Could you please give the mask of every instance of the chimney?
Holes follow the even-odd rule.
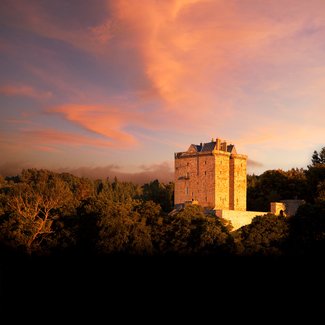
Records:
[[[221,140],[222,139],[216,138],[216,148],[215,146],[216,150],[220,150]]]
[[[226,151],[227,151],[227,142],[225,141],[221,143],[221,150]]]

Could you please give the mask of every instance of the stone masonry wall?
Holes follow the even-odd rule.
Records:
[[[220,149],[221,144],[217,140],[215,150],[198,152],[193,144],[186,152],[175,153],[175,205],[183,204],[195,200],[199,205],[216,209],[237,210],[246,211],[246,162],[247,156],[225,151],[227,148],[226,142],[222,143],[223,147]]]
[[[215,201],[215,195],[214,188],[215,184],[214,179],[214,156],[211,154],[198,154],[194,155],[190,155],[175,159],[175,205],[194,200],[198,201],[201,206],[208,207],[214,207]]]
[[[229,180],[230,184],[229,193],[230,199],[229,210],[235,210],[246,211],[246,195],[247,181],[246,168],[247,156],[241,155],[235,154],[237,155],[231,155],[229,163],[230,165],[230,175]]]
[[[215,178],[214,159],[214,155],[208,154],[210,155],[198,155],[198,173],[196,179],[196,184],[198,185],[193,188],[198,194],[197,196],[199,204],[204,207],[214,207],[215,203],[215,190],[214,192],[215,184]]]
[[[230,154],[227,152],[217,150],[213,151],[215,159],[215,209],[229,209],[229,160]]]
[[[269,212],[253,211],[247,211],[227,210],[216,210],[216,216],[221,217],[226,220],[231,221],[233,228],[232,230],[235,230],[243,226],[251,223],[253,219],[257,216],[262,216],[268,213]]]

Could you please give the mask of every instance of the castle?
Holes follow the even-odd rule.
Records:
[[[246,197],[247,183],[246,178],[247,155],[238,154],[233,144],[227,144],[227,142],[217,138],[217,139],[207,143],[200,143],[200,145],[191,144],[186,152],[175,152],[175,196],[174,201],[176,209],[187,204],[198,204],[204,207],[215,211],[215,215],[231,222],[234,230],[250,223],[257,216],[263,216],[270,212],[252,211],[246,211]],[[282,214],[286,216],[294,215],[299,206],[305,202],[302,200],[283,200],[280,202],[271,202],[271,213],[278,215]]]
[[[194,201],[204,207],[209,207],[216,210],[231,210],[246,211],[246,172],[247,156],[237,153],[234,145],[217,138],[217,139],[207,143],[202,143],[198,145],[191,144],[187,151],[175,153],[175,206],[183,205],[187,202]]]

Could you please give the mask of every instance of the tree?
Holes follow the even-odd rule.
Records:
[[[64,205],[71,197],[71,193],[65,183],[57,177],[49,176],[46,180],[43,176],[39,179],[29,183],[30,184],[20,182],[12,185],[8,188],[8,193],[6,203],[6,208],[9,214],[8,219],[2,224],[2,228],[9,238],[17,240],[21,245],[25,246],[28,253],[32,254],[33,246],[37,239],[41,243],[45,236],[51,233],[53,220],[58,217],[54,211]]]
[[[307,169],[306,174],[308,185],[308,191],[307,202],[311,203],[315,203],[316,201],[323,200],[324,196],[325,169],[325,148],[324,146],[320,152],[314,151],[312,158],[312,165],[308,165],[308,171]]]
[[[323,180],[319,182],[317,186],[317,192],[316,201],[318,202],[325,201],[325,180]]]
[[[170,212],[172,210],[174,197],[174,183],[171,182],[167,184],[160,183],[157,179],[149,183],[143,185],[142,188],[143,192],[142,197],[145,200],[150,200],[156,203],[161,205],[162,209],[166,212]]]
[[[140,255],[147,254],[151,254],[152,250],[152,246],[150,234],[150,229],[146,222],[145,218],[141,217],[137,210],[141,202],[137,201],[126,203],[107,201],[100,213],[97,223],[99,231],[99,239],[97,245],[99,249],[100,253],[109,254],[114,254],[119,253]]]
[[[269,214],[264,216],[258,216],[253,219],[251,224],[241,227],[236,231],[235,236],[237,239],[238,253],[245,255],[283,255],[285,252],[285,246],[289,233],[289,225],[288,220],[284,217]]]
[[[295,215],[290,219],[290,242],[291,252],[295,254],[315,255],[320,257],[324,256],[325,248],[325,201],[321,201],[313,205],[309,203],[299,207]]]
[[[270,207],[270,202],[288,199],[307,199],[309,195],[309,192],[307,188],[307,179],[304,169],[292,168],[291,170],[285,171],[280,169],[276,170],[269,170],[258,176],[254,175],[248,175],[247,180],[247,209],[253,211],[269,211]]]
[[[324,147],[319,151],[321,152],[314,151],[312,157],[312,166],[316,166],[320,164],[325,164],[325,147]]]
[[[157,224],[152,225],[152,237],[155,250],[158,254],[195,255],[205,255],[209,254],[213,255],[222,254],[226,252],[231,252],[233,248],[233,240],[226,227],[218,217],[214,216],[207,216],[204,212],[202,207],[197,205],[190,205],[175,215],[169,215],[163,218],[161,217]]]

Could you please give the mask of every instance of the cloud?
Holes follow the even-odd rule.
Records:
[[[3,85],[1,86],[0,87],[0,94],[2,94],[6,96],[24,96],[33,98],[38,99],[45,99],[50,98],[54,95],[49,91],[46,92],[38,90],[30,86],[24,85]]]
[[[70,149],[67,148],[96,148],[107,149],[116,147],[120,145],[111,140],[90,135],[86,135],[81,133],[67,132],[51,128],[41,128],[38,126],[31,128],[28,126],[23,128],[18,132],[9,134],[5,133],[1,133],[0,144],[0,148],[12,157],[25,151],[26,151],[30,154],[35,151],[52,152],[63,152]],[[40,164],[36,160],[35,164]]]
[[[103,147],[111,147],[115,145],[114,143],[108,140],[85,136],[85,135],[73,133],[74,132],[65,132],[60,130],[52,129],[44,129],[32,130],[26,129],[20,132],[25,141],[28,140],[39,148],[49,148],[49,145],[69,146],[77,146],[82,147],[86,146]]]
[[[122,149],[138,148],[141,156],[154,160],[151,150],[171,150],[173,142],[185,147],[190,143],[218,136],[227,138],[257,160],[268,151],[277,152],[282,149],[290,152],[318,144],[324,137],[324,66],[323,62],[325,21],[323,14],[325,7],[325,1],[295,1],[291,0],[263,2],[256,0],[249,1],[179,0],[162,1],[146,0],[140,2],[122,0],[82,2],[78,5],[35,1],[4,1],[0,5],[0,18],[5,28],[1,38],[0,46],[19,68],[23,65],[24,81],[29,77],[52,87],[52,97],[28,85],[14,86],[5,84],[0,90],[4,95],[50,99],[52,109],[42,106],[38,112],[50,112],[39,118],[45,125],[23,130],[15,123],[21,142],[24,136],[39,150],[64,149],[68,146]],[[56,120],[64,121],[65,130],[60,132]],[[283,159],[280,154],[268,160]],[[19,119],[11,113],[11,121]],[[26,44],[30,54],[25,57]],[[122,159],[115,150],[117,160]],[[8,52],[10,45],[15,49]]]
[[[82,167],[74,169],[68,168],[63,168],[58,170],[58,172],[68,172],[80,177],[85,177],[93,179],[104,179],[108,177],[112,181],[116,176],[119,181],[129,181],[138,184],[142,184],[158,179],[160,182],[167,183],[174,180],[174,173],[170,166],[170,164],[166,162],[163,162],[159,164],[155,164],[144,166],[139,166],[140,171],[132,173],[128,172],[124,172],[119,169],[122,167],[115,165],[110,165],[102,167]]]
[[[62,5],[62,3],[43,5],[37,1],[30,1],[27,3],[24,1],[8,1],[4,0],[1,7],[0,16],[1,20],[8,26],[13,26],[36,34],[44,37],[61,41],[68,43],[79,49],[92,53],[102,53],[105,44],[109,37],[105,36],[109,30],[109,24],[103,16],[103,12],[107,13],[107,8],[105,3],[98,1],[93,1],[91,5],[83,4],[74,5],[69,3]]]
[[[98,167],[90,167],[68,168],[53,169],[53,171],[60,173],[67,172],[79,177],[84,177],[92,179],[104,179],[108,178],[112,181],[116,176],[119,181],[127,181],[142,185],[143,184],[158,179],[160,182],[167,183],[174,180],[174,173],[170,166],[170,164],[166,162],[161,162],[163,163],[143,166],[139,166],[139,171],[133,173],[121,171],[121,166],[117,165],[110,165]],[[29,163],[22,161],[17,161],[15,162],[5,163],[0,166],[0,175],[5,176],[15,176],[19,174],[22,169],[36,168]]]
[[[250,159],[248,159],[247,162],[247,166],[250,168],[258,167],[259,168],[264,166],[264,164],[260,162]]]
[[[68,120],[79,125],[88,130],[97,134],[103,135],[116,145],[121,144],[129,146],[137,144],[136,138],[131,134],[124,130],[128,125],[138,123],[143,123],[140,118],[139,114],[127,111],[121,111],[116,108],[102,105],[78,105],[73,104],[69,105],[65,105],[51,109],[50,112],[60,113]]]
[[[15,161],[6,162],[1,164],[0,165],[0,175],[4,177],[9,176],[15,176],[19,174],[22,170],[22,169],[33,168],[33,164],[22,160],[18,161],[17,160]]]

